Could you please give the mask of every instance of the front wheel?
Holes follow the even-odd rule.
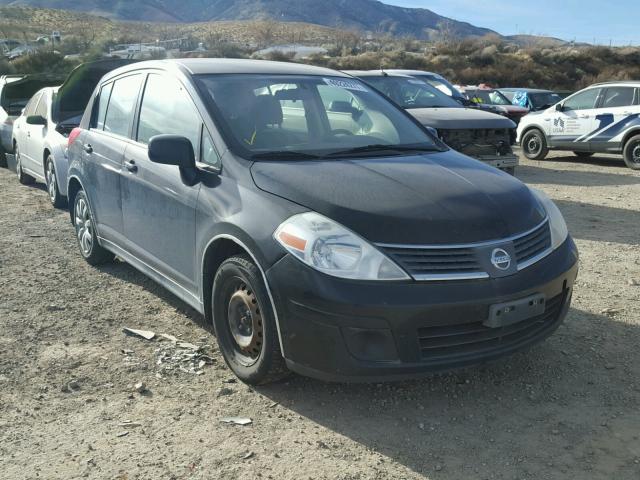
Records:
[[[635,170],[640,170],[640,135],[636,135],[630,139],[625,145],[623,152],[625,162],[628,167]]]
[[[113,260],[114,255],[100,246],[98,242],[95,227],[95,223],[86,194],[81,190],[76,195],[74,202],[73,215],[77,241],[83,258],[91,265],[99,265]]]
[[[66,198],[60,194],[58,186],[58,181],[56,173],[55,166],[53,159],[50,155],[46,160],[45,173],[45,177],[47,189],[49,196],[49,198],[54,208],[60,208],[65,206],[66,202]]]
[[[549,150],[547,145],[546,138],[543,132],[537,129],[534,129],[527,132],[522,138],[521,145],[524,154],[528,159],[535,160],[543,160],[547,155]]]
[[[22,168],[22,164],[21,155],[18,146],[16,145],[14,150],[16,163],[16,172],[19,183],[23,185],[29,185],[34,183],[34,178],[24,172]]]
[[[258,267],[246,254],[227,259],[222,263],[215,276],[212,293],[212,303],[213,321],[220,350],[228,366],[241,381],[254,385],[270,383],[284,378],[289,372],[281,355],[275,318],[267,291]]]

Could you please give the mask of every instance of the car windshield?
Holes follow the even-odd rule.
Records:
[[[543,93],[539,93],[529,94],[531,102],[534,108],[538,109],[554,105],[563,99],[558,94],[551,92],[545,92]]]
[[[383,93],[400,106],[407,109],[422,108],[460,108],[460,104],[455,101],[440,91],[421,80],[409,77],[389,76],[371,76],[363,79],[368,83]]]
[[[385,98],[357,79],[342,77],[234,74],[224,75],[197,75],[197,82],[219,126],[232,149],[244,157],[257,160],[335,157],[342,155],[374,155],[378,152],[388,155],[402,155],[408,152],[442,150],[442,145]]]
[[[497,105],[511,105],[512,103],[500,92],[496,90],[477,90],[473,91],[467,91],[467,95],[472,102],[480,104]]]

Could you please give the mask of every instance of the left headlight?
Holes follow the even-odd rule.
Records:
[[[341,225],[315,212],[308,212],[292,216],[280,225],[274,234],[275,240],[279,243],[291,254],[309,266],[323,273],[337,277],[361,280],[406,280],[411,279],[400,267],[365,240]]]
[[[553,201],[543,192],[537,189],[531,188],[532,192],[540,202],[545,210],[549,218],[550,229],[551,233],[552,247],[554,250],[564,243],[568,235],[568,229],[565,221],[560,211]]]

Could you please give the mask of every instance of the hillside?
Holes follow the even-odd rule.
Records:
[[[376,0],[174,0],[131,0],[124,2],[117,0],[85,0],[81,2],[74,0],[0,0],[0,5],[38,7],[82,11],[114,19],[159,22],[196,22],[271,19],[288,22],[302,22],[332,27],[348,28],[379,33],[391,33],[397,35],[411,35],[418,38],[431,39],[446,37],[477,37],[496,32],[444,17],[424,8],[404,8],[385,4]]]

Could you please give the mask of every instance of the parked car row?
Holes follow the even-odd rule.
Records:
[[[479,110],[477,128],[461,107],[439,104],[447,99],[425,83],[404,73],[381,75],[364,72],[343,73],[323,68],[276,62],[218,59],[186,59],[142,62],[110,70],[89,90],[81,87],[73,98],[86,105],[77,126],[68,135],[66,189],[70,216],[81,256],[93,266],[119,257],[153,279],[204,315],[214,326],[220,351],[231,370],[246,383],[257,384],[277,380],[291,371],[327,380],[375,380],[404,378],[488,361],[540,342],[558,328],[569,308],[578,268],[578,253],[560,211],[544,193],[526,186],[516,178],[449,148],[442,140],[448,130],[482,129]],[[39,127],[43,135],[68,123],[81,105],[65,102],[66,81],[61,88],[42,91],[28,103],[14,138],[19,176],[38,174],[52,181],[44,166],[34,164],[40,148],[32,150],[22,128]],[[499,115],[494,129],[502,136],[513,124]]]

